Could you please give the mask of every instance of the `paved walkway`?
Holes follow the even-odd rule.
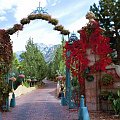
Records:
[[[55,92],[56,84],[52,82],[46,80],[46,87],[43,89],[39,89],[35,90],[30,93],[27,93],[27,94],[16,98],[16,106],[15,108],[11,108],[10,112],[4,112],[2,115],[2,120],[77,120],[78,118],[78,113],[74,111],[70,111],[67,106],[61,106],[60,104],[60,100],[58,100],[55,96]]]

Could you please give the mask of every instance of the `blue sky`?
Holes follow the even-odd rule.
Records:
[[[62,25],[71,32],[73,32],[74,31],[78,36],[77,31],[78,30],[87,23],[87,20],[85,18],[86,13],[89,11],[90,5],[93,5],[93,3],[99,4],[98,3],[99,0],[0,0],[0,29],[7,29],[13,27],[14,24],[19,23],[22,18],[26,17],[34,10],[39,6],[39,1],[41,5],[41,6],[46,8],[48,13],[54,18],[56,18],[58,19],[60,24]],[[22,32],[21,30],[18,34],[16,33],[10,36],[12,41],[13,41],[13,50],[14,52],[18,51],[25,50],[25,47],[26,43],[30,37],[32,37],[35,43],[43,43],[48,45],[51,44],[57,44],[61,43],[61,36],[58,31],[54,31],[53,29],[53,25],[49,24],[45,21],[39,20],[33,20],[35,21],[31,21],[30,24],[24,25],[24,28]]]

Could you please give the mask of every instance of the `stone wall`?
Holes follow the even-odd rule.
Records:
[[[94,81],[89,82],[89,81],[86,80],[85,83],[85,98],[86,106],[87,106],[89,111],[104,110],[111,110],[111,105],[110,105],[111,103],[110,102],[106,100],[102,100],[101,102],[100,98],[100,95],[101,91],[106,91],[111,92],[109,91],[116,92],[119,88],[120,90],[120,78],[117,74],[115,69],[113,68],[109,68],[111,69],[107,69],[108,74],[109,73],[112,73],[112,75],[114,79],[113,78],[113,83],[109,85],[104,85],[101,83],[101,79],[104,74],[107,74],[105,73],[97,73],[93,75],[94,77]]]
[[[94,75],[94,81],[89,82],[89,81],[86,80],[85,83],[85,92],[86,104],[88,108],[88,110],[92,111],[91,110],[93,111],[94,110],[99,110],[99,101],[98,103],[99,99],[98,95],[99,93],[99,80],[98,82],[99,77],[99,73],[95,74]]]

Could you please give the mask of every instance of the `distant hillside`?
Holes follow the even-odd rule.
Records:
[[[53,60],[55,52],[56,52],[56,49],[60,46],[58,45],[46,45],[42,43],[37,43],[38,49],[42,52],[46,62],[51,62]],[[20,62],[21,58],[20,60],[20,54],[25,51],[18,51],[16,52],[16,56]]]

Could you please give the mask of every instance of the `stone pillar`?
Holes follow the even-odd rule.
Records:
[[[88,82],[90,81],[85,80],[85,92],[86,106],[87,106],[89,111],[99,110],[99,81],[100,75],[97,73],[93,75],[94,77],[94,81]]]
[[[98,95],[99,91],[98,92],[99,88],[99,84],[100,74],[98,73],[93,74],[94,77],[94,81],[89,81],[85,80],[85,94],[86,104],[88,108],[88,110],[91,110],[89,111],[94,110],[99,110],[99,93]],[[93,66],[96,62],[97,61],[99,60],[99,56],[92,53],[91,47],[90,49],[89,47],[86,51],[87,59],[90,61],[88,65],[89,67]]]

